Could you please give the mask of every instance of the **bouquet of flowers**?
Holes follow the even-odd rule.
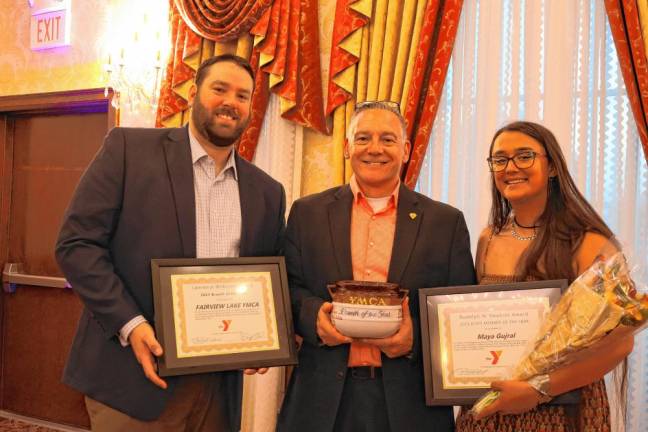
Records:
[[[618,252],[605,261],[599,261],[594,264],[573,282],[547,316],[540,329],[538,337],[530,345],[525,354],[513,370],[510,379],[526,381],[538,375],[546,374],[574,360],[577,353],[600,341],[614,329],[622,333],[626,330],[635,334],[648,323],[648,296],[638,292],[630,277],[625,258],[622,253]],[[499,391],[489,391],[471,408],[475,415],[494,402],[499,396]]]

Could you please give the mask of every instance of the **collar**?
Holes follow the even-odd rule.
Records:
[[[189,137],[191,154],[192,162],[194,165],[200,160],[205,157],[209,157],[205,150],[193,134],[189,126],[187,126],[187,129]],[[235,160],[235,150],[233,147],[231,151],[225,166],[223,169],[222,173],[224,173],[231,168],[233,173],[234,179],[238,181],[238,174],[236,165]]]
[[[353,194],[354,203],[357,204],[363,199],[366,200],[367,198],[360,188],[354,175],[352,175],[349,181],[349,185]],[[393,191],[387,196],[393,201],[394,207],[398,207],[398,201],[401,182],[400,183],[400,179]]]

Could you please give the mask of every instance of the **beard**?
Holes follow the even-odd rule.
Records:
[[[202,103],[198,95],[196,95],[192,109],[191,118],[196,130],[212,144],[217,147],[229,147],[240,138],[249,121],[249,117],[241,119],[233,108],[225,106],[221,106],[210,110]],[[220,114],[224,114],[233,118],[235,122],[234,128],[219,124],[217,117]]]

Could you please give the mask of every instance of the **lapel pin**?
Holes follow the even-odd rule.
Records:
[[[411,213],[409,213],[409,217],[413,220],[417,217],[417,214],[413,212]]]

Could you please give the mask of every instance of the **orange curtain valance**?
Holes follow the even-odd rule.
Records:
[[[612,35],[614,40],[625,85],[640,139],[642,144],[647,164],[648,162],[648,64],[647,45],[642,34],[642,29],[648,29],[648,14],[644,5],[634,0],[605,0],[605,5]],[[642,9],[645,13],[641,16]]]
[[[185,23],[197,34],[209,40],[221,42],[237,39],[240,35],[249,31],[273,2],[273,0],[175,0],[175,4]]]
[[[255,53],[259,54],[258,60],[261,73],[266,76],[270,90],[279,97],[281,117],[325,134],[329,133],[328,126],[324,115],[320,61],[318,15],[318,0],[274,0],[273,5],[250,31],[254,38]]]
[[[256,73],[255,90],[253,94],[251,119],[239,142],[238,150],[242,157],[252,160],[260,134],[271,92],[279,97],[281,116],[288,120],[324,133],[329,132],[324,114],[321,78],[317,0],[259,0],[255,1],[231,0],[169,0],[172,43],[173,47],[161,88],[156,123],[156,127],[177,127],[185,124],[189,117],[188,95],[197,69],[201,62],[212,56],[226,53],[235,54],[247,59]],[[248,15],[254,11],[254,19],[246,23],[247,29],[232,30],[232,40],[216,41],[193,29],[182,8],[191,2],[199,12],[216,4],[225,11],[225,4],[251,4]],[[219,30],[224,30],[228,23],[223,23]]]

